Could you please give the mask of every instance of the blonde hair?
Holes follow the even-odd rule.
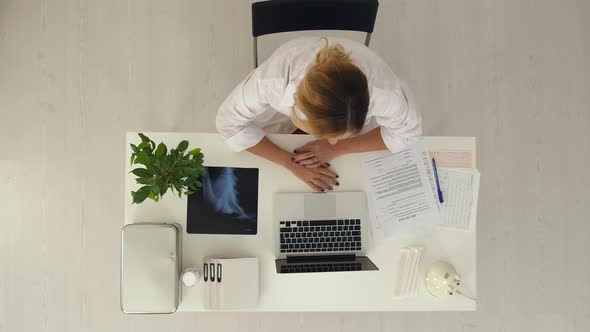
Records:
[[[325,41],[325,45],[316,55],[316,64],[322,64],[337,61],[342,61],[351,62],[350,57],[350,53],[346,53],[343,47],[339,44],[334,44],[329,46],[328,38],[324,37],[321,39]]]
[[[325,138],[340,135],[346,132],[357,133],[362,130],[368,109],[369,103],[369,95],[366,77],[362,71],[351,62],[350,56],[340,44],[328,45],[328,38],[323,38],[326,44],[316,55],[315,65],[311,66],[297,88],[295,96],[295,105],[306,118],[302,119],[293,112],[291,117],[294,123],[316,137]]]

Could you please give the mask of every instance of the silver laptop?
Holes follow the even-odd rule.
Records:
[[[332,192],[328,193],[280,193],[275,196],[274,204],[276,268],[278,273],[342,272],[347,271],[365,271],[378,269],[370,259],[364,256],[364,252],[368,248],[370,233],[367,216],[366,198],[364,192]]]

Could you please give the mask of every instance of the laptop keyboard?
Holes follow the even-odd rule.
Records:
[[[288,221],[280,221],[280,253],[310,253],[327,252],[358,251],[362,249],[361,244],[361,219],[340,219],[338,220],[310,220]]]
[[[291,263],[287,264],[280,267],[280,273],[292,273],[315,272],[326,272],[349,271],[358,271],[362,270],[362,263],[354,262],[336,262],[334,263],[312,263],[314,264],[302,263],[301,264]]]

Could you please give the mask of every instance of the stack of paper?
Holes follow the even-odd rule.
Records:
[[[434,226],[442,223],[440,206],[432,167],[432,163],[424,144],[419,142],[395,154],[388,152],[374,152],[364,154],[361,158],[362,172],[367,199],[372,232],[376,240],[397,237],[414,237],[420,234],[430,232]]]
[[[475,225],[479,187],[480,172],[475,169],[447,168],[438,168],[438,174],[440,185],[444,200],[442,207],[443,226],[466,230],[473,230]]]
[[[419,275],[420,277],[420,269],[423,247],[421,246],[409,246],[400,249],[400,260],[394,287],[394,297],[403,297],[414,296],[417,294]]]

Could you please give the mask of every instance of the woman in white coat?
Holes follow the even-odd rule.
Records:
[[[339,182],[338,175],[329,169],[329,161],[344,154],[388,149],[394,153],[417,140],[421,133],[421,117],[417,112],[409,90],[382,59],[362,44],[349,39],[306,37],[293,40],[283,45],[236,87],[219,108],[216,120],[217,129],[230,147],[236,151],[246,150],[285,167],[316,191],[332,190]],[[298,129],[312,135],[317,139],[293,151],[285,151],[265,137],[265,133],[292,133]]]

